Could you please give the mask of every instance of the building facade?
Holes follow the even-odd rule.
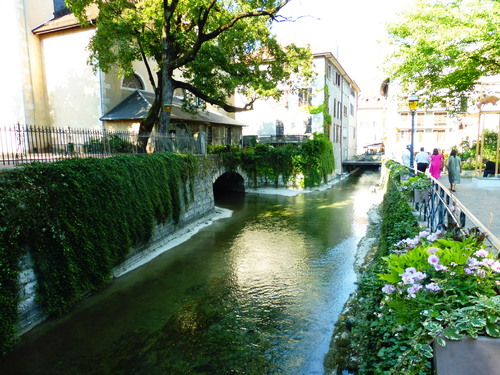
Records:
[[[285,92],[279,101],[273,100],[257,100],[254,105],[254,109],[250,111],[237,113],[236,119],[248,125],[243,130],[243,135],[261,137],[278,136],[309,136],[317,132],[326,134],[333,143],[336,163],[336,171],[340,173],[342,161],[351,159],[355,155],[357,140],[357,105],[359,88],[355,82],[346,72],[334,56],[330,53],[318,53],[314,55],[313,64],[316,75],[314,80],[307,86],[302,87],[295,92]],[[238,96],[235,103],[238,104]]]
[[[138,90],[146,94],[154,92],[153,86],[149,80],[145,64],[139,61],[134,64],[134,75],[130,77],[121,77],[115,72],[105,73],[88,65],[89,55],[88,44],[96,29],[92,23],[87,27],[82,27],[74,15],[65,8],[64,0],[6,0],[1,2],[0,9],[7,18],[7,22],[2,25],[2,35],[9,35],[9,38],[2,38],[1,44],[2,50],[10,51],[10,58],[2,58],[2,66],[7,78],[8,89],[2,92],[0,99],[5,110],[0,115],[0,126],[11,126],[15,124],[32,125],[54,128],[73,128],[95,130],[118,130],[137,131],[141,120],[131,110],[120,118],[106,116],[133,96]],[[171,122],[184,124],[179,129],[187,129],[192,133],[203,131],[216,143],[239,143],[243,125],[225,112],[209,105],[196,116],[182,111],[179,104],[176,118]],[[95,20],[99,14],[97,8],[89,7],[86,13],[90,21]],[[152,102],[145,100],[143,109],[148,110]]]

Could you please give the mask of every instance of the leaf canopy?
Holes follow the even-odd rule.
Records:
[[[388,57],[384,68],[391,78],[400,83],[403,92],[418,92],[423,105],[430,105],[437,103],[450,109],[463,110],[464,98],[473,98],[475,86],[481,78],[500,74],[500,2],[496,0],[418,0],[412,9],[403,13],[400,22],[388,24],[389,40],[395,51]]]
[[[210,103],[220,106],[228,111],[239,110],[225,103],[237,89],[248,97],[249,108],[257,97],[279,97],[284,89],[293,88],[297,75],[308,79],[312,77],[312,56],[309,50],[293,46],[281,47],[269,29],[272,22],[283,21],[278,12],[291,0],[67,0],[68,6],[84,23],[86,10],[90,6],[98,7],[99,15],[96,21],[96,32],[89,45],[90,63],[106,72],[116,69],[120,75],[129,76],[133,74],[133,62],[141,60],[150,65],[150,81],[156,91],[162,70],[166,70],[173,83],[173,88],[183,88]],[[174,77],[174,72],[180,72],[180,76],[178,81]]]

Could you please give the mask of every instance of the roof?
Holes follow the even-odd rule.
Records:
[[[32,32],[35,34],[45,34],[57,31],[65,30],[74,28],[81,27],[78,19],[72,12],[63,16],[55,18],[33,29]],[[86,17],[89,22],[93,24],[99,14],[98,9],[96,5],[90,5],[86,10]]]
[[[340,63],[334,55],[330,52],[324,52],[320,53],[315,53],[312,55],[316,58],[317,57],[322,57],[328,59],[339,71],[349,83],[356,92],[360,92],[361,91],[359,87],[355,81],[348,75]]]
[[[136,90],[129,96],[99,119],[103,121],[128,120],[143,120],[147,115],[155,98],[153,93],[144,91]],[[244,124],[228,116],[209,110],[204,110],[200,111],[196,114],[192,114],[187,112],[182,109],[182,102],[180,98],[174,97],[172,108],[171,119],[176,122],[210,123],[214,124],[238,126],[244,126]]]

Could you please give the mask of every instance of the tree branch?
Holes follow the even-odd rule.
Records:
[[[181,81],[173,80],[174,85],[175,87],[184,89],[190,92],[199,98],[211,104],[218,106],[223,109],[227,112],[231,113],[242,112],[248,111],[253,109],[253,105],[257,98],[253,98],[250,102],[246,103],[244,107],[239,107],[233,106],[221,100],[216,100],[204,94],[204,93],[188,83]]]

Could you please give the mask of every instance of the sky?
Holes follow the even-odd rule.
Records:
[[[381,41],[387,38],[385,23],[396,21],[399,13],[412,4],[415,0],[293,0],[282,9],[282,15],[298,18],[295,22],[286,22],[280,23],[273,28],[282,42],[294,42],[300,45],[309,44],[313,53],[330,52],[335,56],[349,76],[355,81],[363,92],[379,88],[381,83],[386,77],[378,66],[381,65],[388,50]]]

